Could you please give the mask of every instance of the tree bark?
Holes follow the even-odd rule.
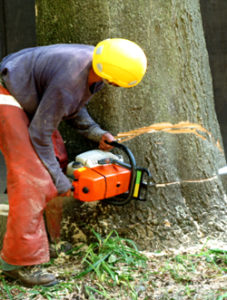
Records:
[[[37,37],[40,45],[63,42],[96,44],[100,40],[111,37],[123,37],[137,42],[144,50],[148,59],[148,69],[144,79],[136,88],[124,89],[108,86],[94,97],[89,106],[90,113],[101,126],[114,134],[162,122],[176,124],[188,122],[202,126],[206,131],[195,130],[190,133],[183,131],[172,133],[160,131],[140,136],[126,143],[134,153],[139,165],[149,167],[156,187],[151,187],[149,199],[146,203],[134,202],[124,207],[114,207],[100,203],[92,206],[69,200],[66,206],[63,233],[67,238],[73,240],[89,238],[89,230],[92,226],[97,232],[106,233],[115,228],[121,235],[134,239],[143,248],[157,249],[176,246],[185,243],[190,244],[208,236],[226,236],[227,221],[226,216],[226,196],[221,182],[217,174],[218,169],[226,164],[222,146],[222,141],[214,107],[212,81],[202,25],[199,1],[175,0],[132,0],[106,0],[84,1],[37,0]],[[83,140],[65,125],[61,126],[71,159],[79,152],[89,149],[93,145]]]

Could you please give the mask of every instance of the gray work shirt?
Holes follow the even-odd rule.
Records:
[[[92,64],[92,54],[95,48],[89,45],[67,44],[59,44],[55,45],[45,46],[25,49],[7,56],[2,60],[0,68],[1,75],[8,90],[18,101],[30,119],[29,132],[32,143],[38,155],[51,174],[59,193],[62,193],[70,189],[71,183],[63,173],[55,157],[54,151],[51,138],[53,132],[59,125],[62,120],[66,120],[82,134],[88,138],[98,142],[102,136],[106,131],[102,130],[99,126],[89,115],[84,105],[88,102],[92,95],[103,87],[103,82],[98,82],[89,88],[88,83],[88,74]]]

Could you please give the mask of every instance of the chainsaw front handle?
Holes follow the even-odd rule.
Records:
[[[133,198],[134,186],[135,188],[137,170],[136,161],[133,154],[130,149],[126,146],[115,141],[110,142],[106,141],[104,141],[108,144],[123,151],[127,156],[129,160],[130,164],[128,165],[124,164],[124,166],[127,166],[131,171],[131,176],[129,188],[129,193],[128,193],[126,198],[123,198],[123,200],[119,201],[119,197],[116,196],[116,197],[109,199],[107,199],[103,200],[109,204],[111,204],[121,206],[126,204],[130,202]],[[121,162],[115,161],[114,163],[120,164],[121,166]]]

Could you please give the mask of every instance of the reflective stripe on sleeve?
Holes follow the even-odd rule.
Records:
[[[0,105],[10,105],[18,107],[22,109],[21,105],[18,102],[13,96],[9,95],[0,94]]]

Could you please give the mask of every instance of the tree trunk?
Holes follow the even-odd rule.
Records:
[[[209,236],[225,235],[227,226],[226,213],[226,196],[221,182],[217,174],[218,168],[225,165],[225,161],[219,127],[215,113],[210,69],[204,37],[198,0],[189,1],[185,0],[118,0],[114,1],[104,0],[84,1],[37,0],[37,37],[40,44],[46,44],[63,42],[96,44],[100,40],[111,37],[122,37],[135,41],[144,49],[148,59],[148,69],[145,77],[140,85],[131,89],[124,89],[107,86],[93,98],[89,106],[90,113],[101,126],[114,134],[162,122],[176,124],[188,122],[202,126],[204,131],[194,129],[190,133],[183,130],[172,132],[158,131],[140,136],[126,143],[132,150],[139,165],[148,167],[152,173],[155,186],[151,188],[149,199],[146,203],[134,202],[123,207],[114,207],[100,203],[92,206],[69,200],[66,209],[63,230],[64,235],[70,240],[85,239],[89,236],[89,230],[92,226],[97,232],[106,233],[115,228],[121,235],[133,239],[143,248],[157,249],[195,242],[202,238]],[[71,158],[79,152],[89,149],[93,145],[84,140],[63,124],[62,129]]]
[[[227,87],[226,83],[227,81],[227,40],[226,36],[227,24],[227,0],[218,0],[214,1],[210,0],[200,0],[200,4],[206,41],[213,80],[215,106],[222,133],[225,151],[226,156],[227,154],[227,120],[226,116],[227,106],[226,96],[227,92]]]

